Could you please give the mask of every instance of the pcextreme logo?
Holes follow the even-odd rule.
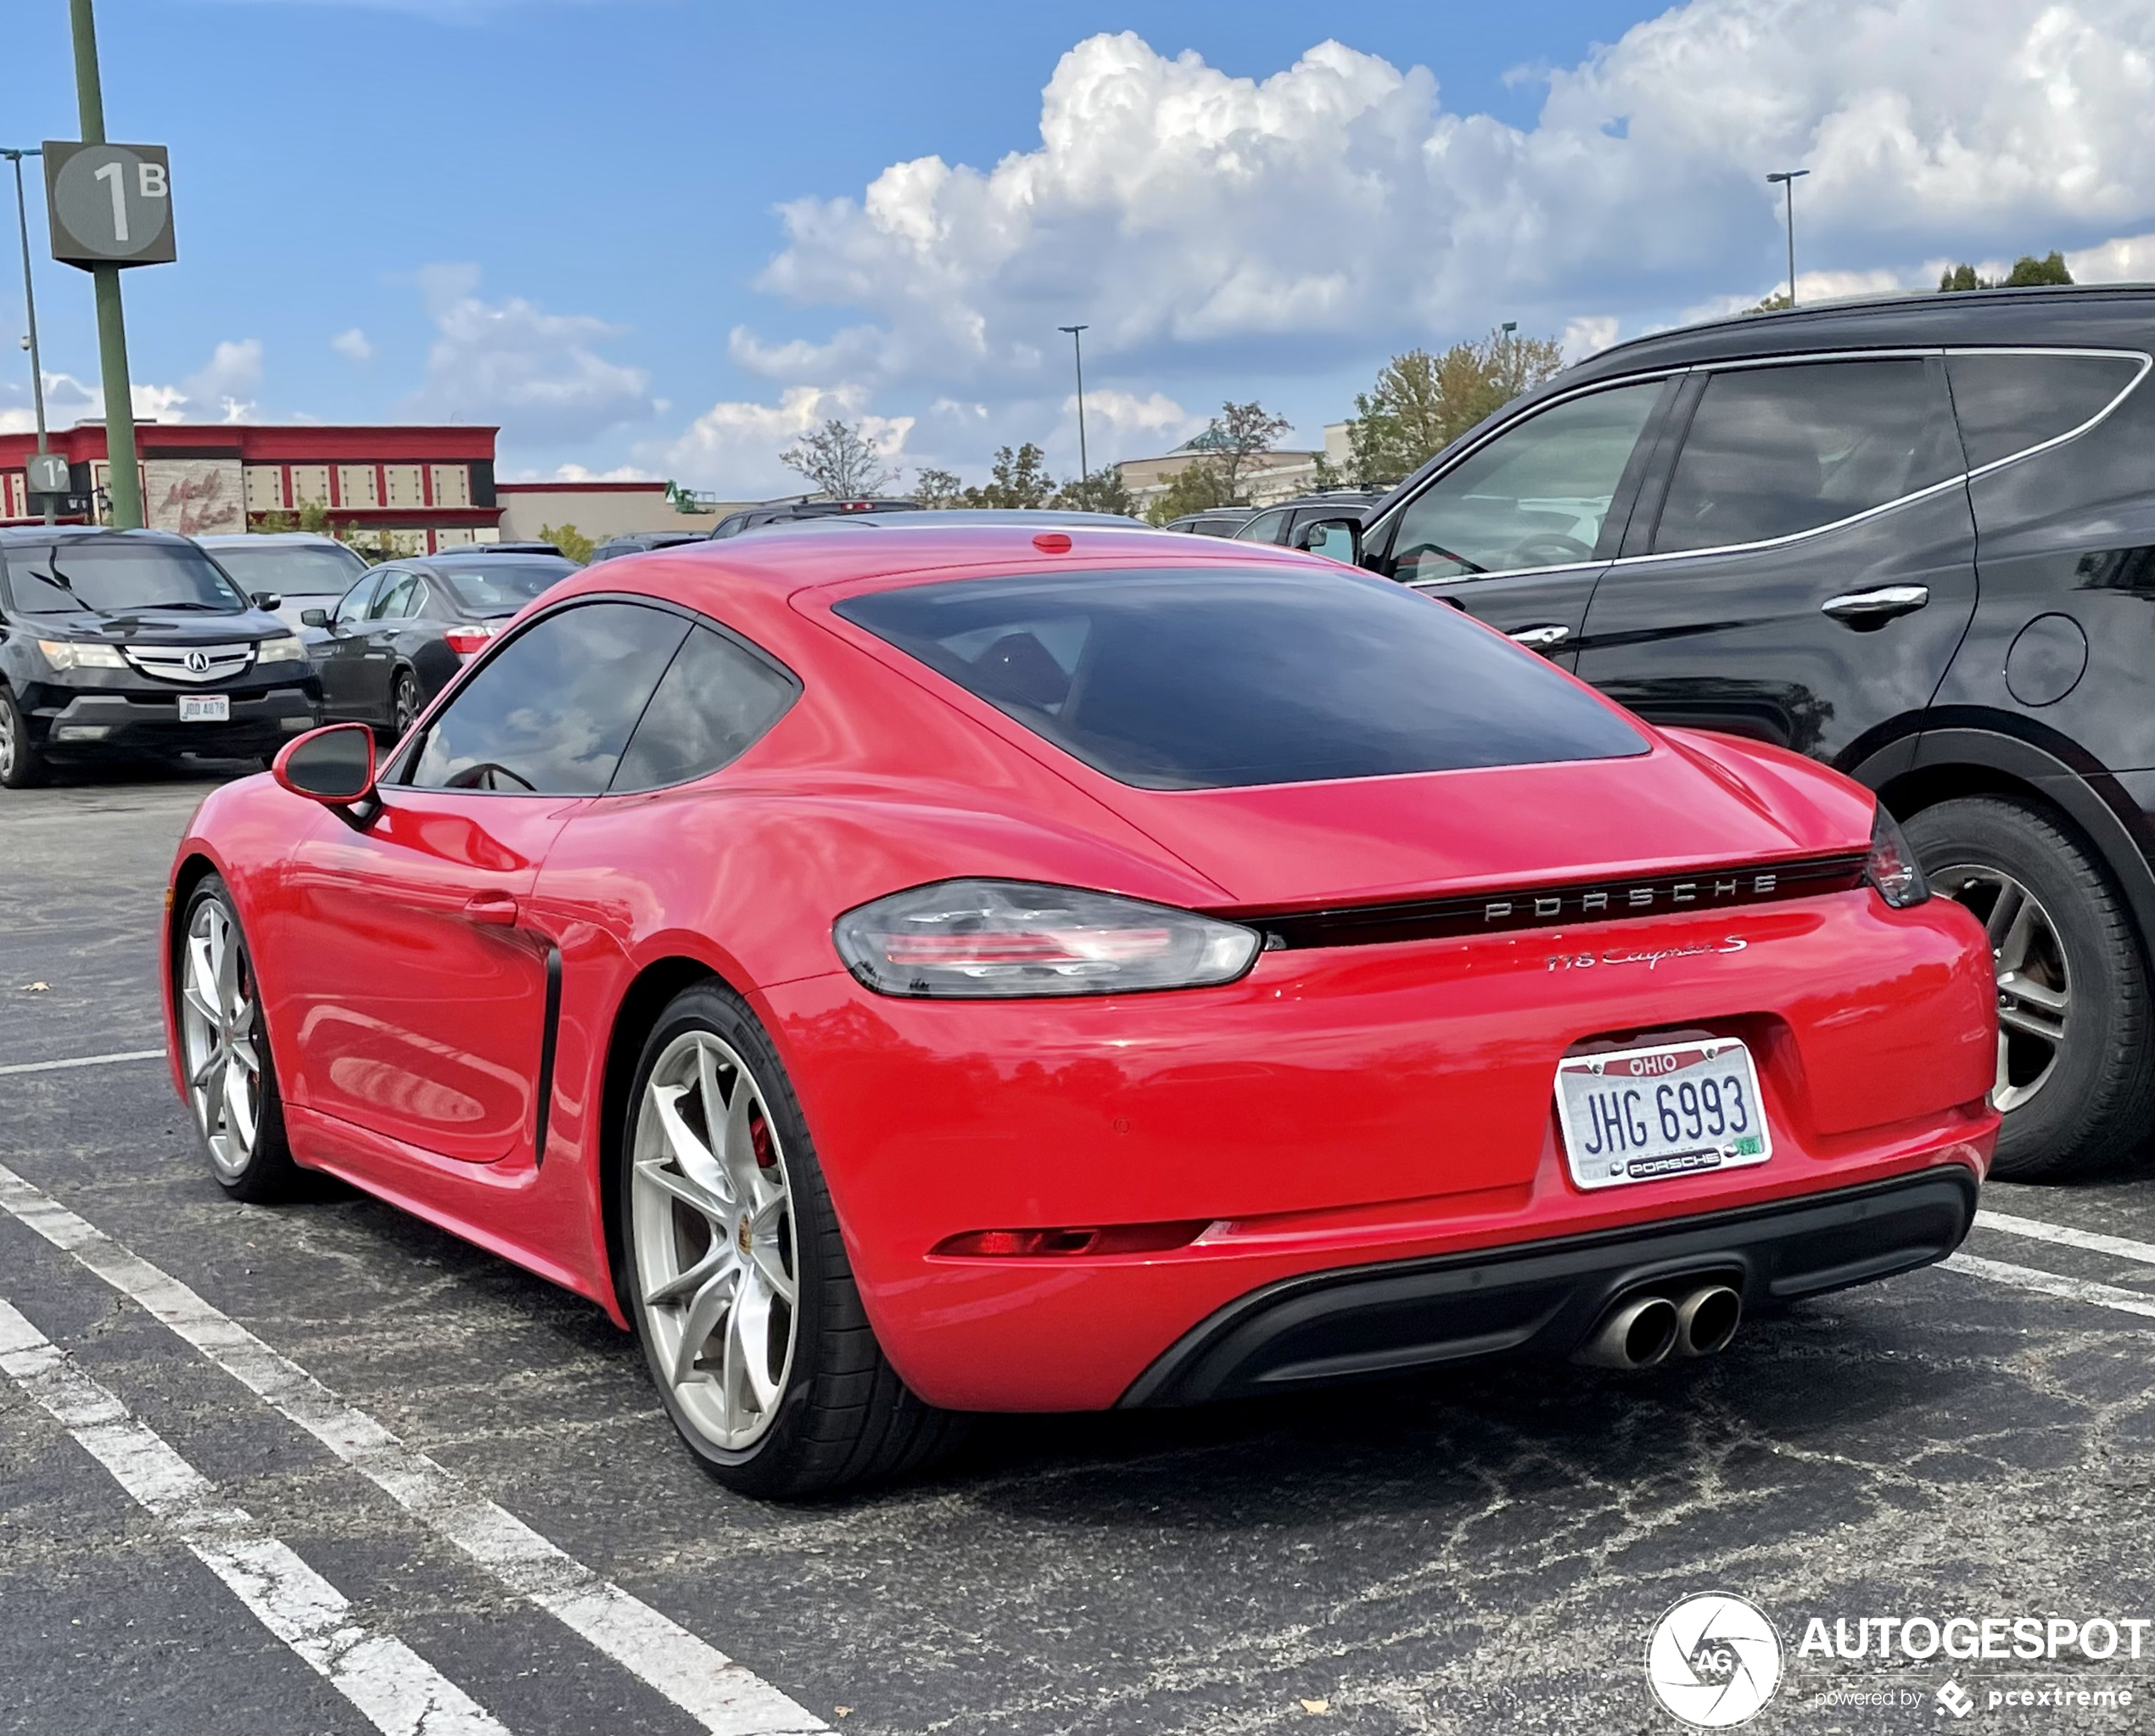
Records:
[[[1768,1703],[1780,1683],[1783,1656],[1778,1635],[1766,1615],[1748,1599],[1732,1594],[1710,1593],[1688,1596],[1667,1610],[1653,1628],[1646,1652],[1646,1672],[1650,1688],[1660,1704],[1675,1717],[1698,1728],[1727,1728],[1746,1722]]]

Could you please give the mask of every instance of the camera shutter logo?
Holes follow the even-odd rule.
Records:
[[[185,659],[185,666],[188,671],[198,675],[206,674],[210,668],[210,659],[205,652],[199,650],[188,652]]]
[[[1647,1648],[1646,1671],[1649,1685],[1659,1703],[1678,1720],[1699,1728],[1726,1728],[1748,1722],[1771,1700],[1782,1678],[1783,1651],[1777,1634],[1764,1613],[1744,1598],[1723,1593],[1699,1593],[1681,1599],[1663,1615],[1652,1631]]]

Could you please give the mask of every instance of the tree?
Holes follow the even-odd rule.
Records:
[[[1784,311],[1791,308],[1795,305],[1786,289],[1777,289],[1761,299],[1749,312],[1769,312]]]
[[[869,496],[895,482],[898,472],[887,466],[859,428],[833,417],[780,455],[781,462],[814,483],[817,491],[835,500]]]
[[[1552,339],[1522,338],[1497,330],[1481,341],[1453,344],[1439,356],[1420,348],[1394,357],[1380,372],[1371,393],[1357,395],[1357,416],[1349,424],[1350,468],[1358,486],[1385,485],[1401,480],[1444,446],[1525,390],[1554,375],[1563,365],[1560,343]]]
[[[1148,504],[1146,517],[1154,525],[1164,524],[1173,518],[1233,503],[1234,495],[1224,468],[1218,460],[1207,457],[1189,464],[1172,479],[1164,491]]]
[[[1038,445],[1027,441],[1014,450],[1006,445],[999,449],[992,463],[990,481],[984,486],[965,488],[960,501],[963,506],[977,508],[1040,508],[1048,505],[1057,487],[1046,468],[1044,452]]]
[[[257,520],[249,524],[249,529],[255,534],[272,535],[288,534],[294,529],[294,522],[289,514],[281,510],[272,509],[260,515]]]
[[[2008,287],[2071,284],[2074,281],[2061,253],[2055,249],[2040,260],[2030,255],[2021,255],[2004,277],[1994,279],[1981,277],[1971,264],[1961,262],[1942,272],[1938,287],[1941,293]]]
[[[1221,415],[1212,419],[1206,429],[1187,443],[1189,448],[1203,453],[1217,467],[1229,502],[1245,503],[1249,461],[1273,450],[1280,436],[1292,426],[1288,419],[1267,412],[1255,400],[1242,404],[1223,402]]]
[[[1111,464],[1084,476],[1065,482],[1055,493],[1051,504],[1061,509],[1136,516],[1136,505],[1117,468]]]
[[[962,505],[964,488],[961,478],[951,470],[924,466],[918,471],[911,496],[921,507],[946,508]]]
[[[557,527],[541,524],[539,539],[554,544],[566,557],[580,565],[588,564],[596,547],[594,540],[580,532],[572,522]]]

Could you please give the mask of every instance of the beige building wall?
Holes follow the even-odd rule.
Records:
[[[496,497],[501,507],[500,536],[503,541],[538,539],[543,526],[572,524],[583,535],[598,542],[615,535],[642,532],[707,531],[738,503],[724,503],[714,512],[686,513],[676,511],[665,496],[664,484],[655,482],[630,489],[563,483],[539,484],[498,484]]]
[[[1245,461],[1243,469],[1251,505],[1262,507],[1308,491],[1314,486],[1318,454],[1315,451],[1278,450]],[[1162,456],[1123,461],[1116,466],[1125,487],[1129,490],[1140,514],[1150,501],[1164,492],[1174,478],[1206,455],[1179,451]]]

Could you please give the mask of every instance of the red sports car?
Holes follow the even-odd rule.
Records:
[[[204,803],[176,856],[165,974],[174,1075],[229,1192],[268,1199],[306,1168],[329,1171],[590,1297],[640,1336],[669,1414],[700,1459],[736,1488],[792,1494],[920,1464],[958,1411],[1168,1405],[1527,1352],[1633,1367],[1725,1346],[1744,1309],[1895,1274],[1944,1257],[1966,1232],[1995,1134],[1994,987],[1984,932],[1957,904],[1931,898],[1891,821],[1856,784],[1772,747],[1650,726],[1439,601],[1306,555],[1129,529],[955,526],[921,522],[794,529],[607,563],[547,591],[465,669],[378,770],[363,725],[318,730]]]

